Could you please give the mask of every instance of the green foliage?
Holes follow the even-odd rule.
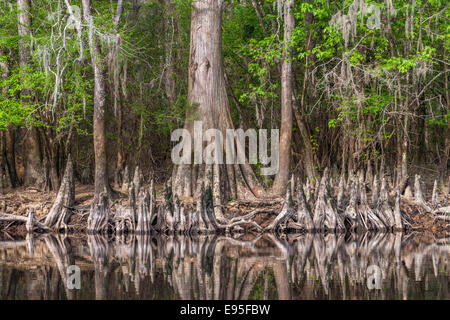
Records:
[[[449,125],[449,115],[445,99],[444,85],[448,72],[448,53],[450,49],[449,7],[445,0],[416,0],[413,8],[411,1],[396,0],[389,16],[384,1],[366,0],[365,4],[380,7],[380,26],[370,29],[368,20],[375,12],[358,13],[347,35],[338,25],[329,23],[337,13],[348,14],[353,1],[308,0],[294,2],[295,27],[288,45],[292,52],[295,107],[299,106],[303,94],[304,114],[314,152],[320,153],[321,146],[334,145],[339,134],[352,134],[368,146],[379,140],[387,141],[399,134],[396,127],[403,120],[400,108],[404,107],[411,114],[421,111],[420,117],[435,140],[442,141],[441,130]],[[128,126],[123,131],[131,151],[139,138],[140,125],[136,125],[142,119],[144,138],[153,144],[168,141],[172,130],[183,126],[185,118],[195,119],[195,106],[188,104],[188,83],[191,0],[175,0],[168,6],[162,1],[141,1],[138,13],[130,1],[125,1],[120,25],[116,27],[112,18],[116,11],[117,1],[92,1],[92,14],[101,52],[99,57],[105,68],[107,93],[106,98],[109,136],[116,138],[117,105],[121,106],[123,117]],[[9,73],[0,83],[0,128],[40,126],[51,128],[63,138],[72,127],[85,136],[92,134],[93,90],[93,70],[89,53],[87,27],[83,28],[81,40],[75,28],[67,28],[68,14],[64,1],[36,0],[32,2],[32,31],[30,36],[19,39],[16,2],[0,1],[0,63],[7,66]],[[280,119],[280,70],[285,42],[283,38],[284,22],[276,0],[259,0],[259,18],[250,0],[240,1],[226,1],[222,25],[223,61],[228,82],[233,122],[243,119],[252,127],[277,127]],[[30,49],[30,58],[24,67],[19,65],[19,40]],[[169,98],[165,87],[167,78],[174,82],[174,94]],[[376,150],[365,152],[360,157],[378,156]],[[120,35],[120,50],[114,54],[114,45]],[[71,0],[71,4],[82,8],[80,0]],[[168,77],[164,75],[169,65],[173,66]],[[410,98],[407,106],[402,106],[408,93]],[[334,141],[323,141],[332,135]],[[119,84],[114,82],[117,72]]]

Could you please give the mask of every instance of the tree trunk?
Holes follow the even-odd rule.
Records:
[[[82,0],[83,10],[83,18],[88,25],[89,39],[89,46],[92,64],[94,71],[94,105],[93,130],[95,157],[95,186],[94,203],[98,203],[99,199],[100,193],[105,192],[108,197],[111,195],[111,189],[109,184],[108,175],[107,156],[106,147],[107,143],[106,130],[106,119],[105,115],[106,111],[105,102],[105,68],[104,64],[101,60],[101,54],[98,41],[95,35],[94,28],[93,19],[91,15],[91,0]]]
[[[73,165],[70,154],[69,155],[61,185],[54,203],[49,213],[46,218],[45,223],[47,226],[52,227],[59,229],[63,227],[67,228],[67,224],[71,214],[71,208],[74,204],[75,200],[75,190],[73,169]]]
[[[447,127],[445,131],[444,154],[443,153],[440,175],[440,177],[442,184],[448,176],[448,166],[450,155],[450,117],[448,117],[447,123]],[[445,97],[447,109],[447,114],[449,114],[450,112],[450,98],[448,80],[448,76],[445,76]],[[445,74],[448,74],[449,70],[448,68],[448,64],[445,64]],[[446,56],[445,54],[444,52],[444,56]]]
[[[5,135],[5,140],[6,138],[5,147],[6,157],[5,157],[9,174],[11,185],[13,188],[18,186],[20,183],[17,173],[16,169],[15,156],[15,135],[16,129],[11,126],[6,130]]]
[[[113,102],[114,100],[114,112],[117,119],[117,135],[116,166],[114,176],[114,183],[119,189],[122,183],[122,178],[125,162],[123,146],[123,135],[122,131],[123,125],[123,119],[122,100],[126,102],[126,97],[122,97],[120,86],[120,79],[121,69],[126,74],[126,62],[122,64],[119,58],[121,42],[120,32],[120,22],[123,10],[123,0],[119,0],[117,3],[116,12],[114,18],[114,22],[116,33],[116,42],[109,54],[111,55],[111,66],[109,71],[112,75],[113,88],[110,89]],[[121,83],[124,87],[125,84]]]
[[[9,180],[11,187],[16,187],[19,183],[16,170],[15,159],[15,150],[14,129],[10,126],[5,131],[2,138],[3,148],[2,150],[4,158],[2,164],[4,164],[8,174]],[[0,66],[2,74],[2,80],[5,81],[9,78],[9,65],[7,60],[0,62]],[[8,89],[5,85],[1,89],[4,97],[7,98],[8,96]],[[0,57],[6,54],[5,50],[0,50]]]
[[[116,169],[114,177],[114,181],[117,187],[120,188],[123,182],[123,177],[125,165],[124,149],[123,144],[123,135],[122,131],[123,123],[123,119],[122,104],[119,102],[117,105],[117,150]]]
[[[5,169],[5,161],[4,156],[5,152],[4,133],[0,131],[0,195],[3,194],[5,185],[5,181],[4,176],[5,172],[4,167]]]
[[[165,94],[171,106],[176,102],[176,91],[177,85],[175,77],[174,79],[175,68],[172,51],[174,47],[175,28],[176,20],[172,17],[173,5],[172,0],[165,0],[165,9],[164,30],[168,37],[165,42],[165,63],[162,70],[165,90]]]
[[[30,128],[26,134],[23,148],[25,173],[24,171],[24,184],[27,186],[39,186],[43,184],[42,173],[42,155],[38,132],[36,128]],[[17,0],[18,12],[18,33],[19,37],[24,38],[19,41],[19,65],[22,70],[26,69],[28,63],[30,59],[30,48],[26,37],[30,36],[31,29],[31,17],[30,13],[31,7],[29,0]],[[28,104],[31,99],[31,91],[28,89],[22,89],[21,95],[23,104]]]
[[[55,138],[54,133],[51,128],[47,128],[46,130],[42,128],[42,129],[36,131],[41,133],[40,137],[42,137],[44,155],[43,153],[44,163],[48,163],[48,173],[43,175],[46,182],[50,179],[50,190],[58,191],[60,186],[59,172],[58,169],[59,144]]]
[[[2,130],[0,133],[0,194],[3,194],[3,189],[5,185],[5,181],[4,181],[3,177],[6,171],[5,172],[5,167],[7,167],[6,162],[5,156],[6,154],[6,143],[5,134]],[[2,76],[2,80],[4,81],[7,79],[9,71],[9,67],[7,63],[7,62],[0,61],[0,65]],[[3,86],[1,89],[2,91],[2,95],[5,97],[7,94],[7,87]],[[0,47],[0,56],[4,56],[4,51]]]
[[[194,121],[189,119],[202,120],[203,131],[212,128],[219,129],[226,138],[226,129],[234,129],[230,113],[223,68],[221,23],[222,15],[222,1],[216,0],[206,1],[194,1],[192,5],[188,97],[189,104],[198,106],[194,110],[188,113],[185,127],[193,137],[194,127]],[[194,164],[182,163],[176,166],[173,171],[173,194],[186,197],[199,196],[202,183],[204,181],[206,189],[211,188],[213,195],[215,216],[220,221],[224,221],[220,205],[225,200],[231,195],[235,194],[239,197],[261,196],[264,191],[258,183],[250,166],[247,161],[245,164]],[[237,148],[242,148],[236,138]]]
[[[273,189],[274,194],[281,195],[286,191],[286,184],[289,178],[291,151],[292,127],[292,99],[293,95],[292,84],[292,56],[290,47],[291,37],[295,24],[294,11],[294,0],[289,0],[284,4],[285,10],[284,46],[284,58],[282,63],[281,78],[281,124],[280,137],[279,160],[279,170],[275,178]]]

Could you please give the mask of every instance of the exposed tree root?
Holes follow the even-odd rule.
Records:
[[[100,194],[98,203],[93,203],[91,207],[89,216],[88,221],[88,228],[87,226],[88,233],[95,234],[99,233],[99,234],[108,232],[109,211],[108,202],[108,198],[106,190]]]
[[[297,181],[298,190],[297,195],[297,205],[298,203],[297,212],[297,221],[290,224],[289,227],[296,229],[303,229],[307,231],[314,231],[314,224],[312,215],[311,210],[307,202],[306,197],[303,190],[303,186],[299,179]]]
[[[426,203],[421,190],[420,176],[416,176],[413,200],[401,195],[398,187],[394,199],[390,196],[393,192],[388,192],[386,178],[381,178],[381,187],[379,192],[377,175],[367,181],[361,173],[353,176],[348,180],[347,188],[343,187],[345,179],[341,177],[332,184],[328,169],[324,171],[322,178],[314,183],[309,179],[304,183],[292,176],[288,184],[284,200],[278,198],[255,200],[234,200],[225,205],[217,204],[212,180],[208,183],[202,178],[196,203],[180,200],[173,190],[171,178],[166,183],[161,200],[157,203],[154,182],[147,188],[142,185],[142,174],[137,167],[134,178],[128,185],[128,201],[120,200],[110,203],[105,191],[96,203],[91,206],[87,223],[88,234],[115,232],[118,236],[129,233],[142,234],[150,234],[155,233],[188,235],[217,233],[222,234],[239,234],[244,232],[267,233],[292,232],[319,232],[336,233],[346,231],[354,232],[365,231],[392,231],[408,229],[426,228],[432,225],[439,225],[438,229],[442,230],[442,221],[449,221],[450,206],[440,206],[436,183],[433,189],[432,204]],[[40,229],[45,231],[67,229],[67,211],[73,211],[73,169],[69,158],[59,193],[45,223],[35,221],[32,211],[28,217],[9,215],[0,215],[0,221],[24,222],[29,230]],[[372,186],[370,204],[366,183]],[[425,216],[420,220],[415,212]],[[419,226],[423,219],[426,226]],[[211,173],[209,179],[214,179]]]
[[[389,199],[392,192],[388,192],[386,179],[382,177],[380,190],[378,195],[378,180],[375,175],[368,183],[372,185],[372,197],[369,203],[364,175],[360,173],[348,180],[347,192],[342,192],[344,179],[340,178],[337,188],[337,192],[333,192],[327,168],[320,181],[314,185],[308,181],[304,184],[292,177],[288,183],[285,199],[281,203],[281,208],[277,210],[273,207],[280,205],[280,199],[244,200],[229,201],[228,206],[217,205],[212,182],[208,183],[202,182],[196,204],[181,201],[173,191],[171,178],[166,183],[161,203],[157,204],[153,185],[146,191],[142,186],[138,191],[133,183],[141,183],[135,179],[130,183],[128,207],[118,205],[113,222],[117,233],[130,232],[140,234],[154,233],[173,234],[194,234],[229,233],[238,234],[242,232],[275,233],[288,230],[309,232],[378,231],[391,231],[415,228],[415,222],[401,207],[401,201],[406,200],[401,196],[398,187],[394,199]],[[411,204],[424,208],[429,207],[424,200],[419,186],[416,199]],[[247,213],[237,216],[230,216],[226,208],[232,208],[239,213],[247,210]],[[217,206],[221,208],[221,219],[217,218]],[[434,211],[446,213],[447,209],[443,207]],[[138,194],[137,206],[134,196],[134,189]],[[97,215],[101,210],[101,206],[96,209]],[[103,230],[107,227],[102,219],[103,223]],[[422,199],[425,205],[420,205]],[[138,172],[135,176],[142,175]],[[312,210],[310,204],[314,205]]]
[[[73,166],[70,154],[67,161],[65,172],[57,195],[55,200],[51,209],[46,218],[45,223],[49,227],[58,230],[62,228],[68,229],[68,222],[72,213],[72,208],[74,204],[75,200],[75,188]]]

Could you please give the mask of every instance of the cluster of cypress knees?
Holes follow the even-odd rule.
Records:
[[[166,182],[162,199],[158,205],[153,179],[148,189],[141,185],[142,175],[137,167],[134,178],[128,185],[128,201],[111,205],[106,192],[101,193],[98,200],[90,208],[87,224],[88,234],[101,234],[113,232],[117,234],[129,233],[146,234],[156,233],[175,234],[189,234],[230,233],[250,231],[259,233],[270,232],[330,232],[399,231],[413,227],[412,218],[400,208],[401,188],[397,187],[393,192],[388,193],[386,178],[377,179],[376,175],[369,181],[365,181],[363,173],[349,177],[347,181],[341,176],[337,188],[333,187],[334,180],[326,167],[320,180],[316,179],[314,184],[309,178],[304,183],[292,176],[288,182],[285,198],[255,199],[256,209],[247,214],[228,218],[224,215],[217,215],[210,186],[203,184],[195,205],[180,201],[178,196],[172,193],[171,178]],[[0,221],[24,221],[29,232],[37,228],[46,231],[70,230],[69,221],[74,210],[75,192],[72,161],[69,156],[60,188],[55,201],[43,224],[34,219],[34,210],[30,209],[28,217],[0,214]],[[450,206],[438,207],[437,183],[435,182],[430,206],[425,200],[421,190],[420,175],[415,175],[413,204],[438,218],[448,220],[450,210]],[[275,217],[263,226],[257,223],[255,217],[262,213],[271,214]],[[371,185],[371,200],[367,194],[367,185]],[[281,205],[281,210],[274,210],[272,206]]]
[[[157,205],[153,180],[149,188],[139,187],[139,178],[130,183],[128,204],[116,206],[114,217],[109,220],[107,194],[102,194],[103,200],[91,208],[88,226],[88,233],[104,233],[112,230],[119,234],[128,232],[141,233],[189,234],[228,233],[249,231],[260,232],[321,232],[398,231],[411,228],[414,223],[410,216],[400,208],[400,187],[389,194],[385,177],[381,177],[381,187],[378,192],[379,181],[375,175],[372,182],[370,201],[367,195],[367,183],[361,175],[350,177],[346,187],[342,176],[337,189],[331,186],[333,179],[329,177],[329,170],[325,169],[321,179],[313,185],[309,179],[304,183],[292,176],[288,184],[285,199],[262,199],[252,202],[261,206],[247,214],[219,220],[215,212],[211,187],[203,185],[195,206],[180,201],[178,196],[172,193],[171,179],[166,182],[162,201]],[[424,200],[420,185],[420,176],[416,175],[414,204],[433,214],[441,212],[447,214],[448,206],[437,209],[437,195],[436,182],[434,187],[431,207]],[[267,226],[262,226],[255,221],[255,215],[271,213],[274,217]],[[269,207],[281,203],[281,210],[275,211]]]

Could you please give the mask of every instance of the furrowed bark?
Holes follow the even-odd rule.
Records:
[[[123,234],[129,232],[136,232],[137,211],[136,202],[136,197],[134,183],[129,186],[128,195],[128,206],[124,207],[120,206],[116,211],[115,222],[116,233]]]
[[[325,225],[329,230],[333,230],[339,232],[345,230],[345,226],[343,217],[338,213],[336,204],[332,194],[331,187],[329,183],[329,179],[326,180],[326,212]]]
[[[6,144],[5,145],[7,167],[11,185],[13,188],[17,187],[20,183],[20,181],[17,174],[16,165],[15,139],[16,129],[11,126],[9,126],[5,133]]]
[[[315,206],[313,218],[314,225],[316,230],[323,230],[324,228],[324,224],[326,213],[326,201],[325,203],[326,188],[325,184],[326,184],[325,180],[327,179],[325,172],[321,180],[321,181],[317,191],[316,189],[317,197],[315,202]]]
[[[314,225],[311,210],[306,200],[306,199],[300,179],[298,179],[297,182],[298,189],[297,196],[298,207],[297,210],[297,222],[300,226],[306,230],[314,230]]]
[[[392,229],[395,225],[394,220],[394,215],[392,209],[389,204],[388,199],[388,193],[386,189],[386,180],[383,176],[381,186],[379,202],[378,201],[377,211],[378,215],[388,229]]]
[[[7,137],[8,133],[5,129],[5,131],[0,132],[0,147],[1,145],[0,152],[0,184],[1,193],[3,193],[3,188],[7,185],[3,178],[4,173],[6,177],[9,177],[9,183],[11,187],[15,187],[17,178],[13,176],[11,171],[9,169],[8,153],[7,142]],[[9,67],[8,60],[0,61],[0,64],[2,80],[6,82],[9,76]],[[2,86],[1,88],[2,94],[5,98],[8,97],[8,87]],[[0,47],[0,56],[4,56],[6,52]],[[15,172],[15,163],[13,167]]]
[[[152,178],[150,185],[149,191],[150,195],[150,209],[149,207],[150,215],[150,225],[154,225],[155,219],[157,219],[157,214],[156,209],[157,211],[156,202],[156,192],[154,184],[154,180]]]
[[[415,203],[419,205],[423,208],[428,212],[432,212],[432,210],[427,204],[423,196],[423,194],[421,188],[421,179],[420,175],[415,174],[414,193],[414,199]]]
[[[93,203],[91,206],[90,212],[88,220],[88,224],[87,228],[89,234],[97,234],[106,233],[108,230],[109,215],[108,196],[106,190],[104,192],[100,193],[99,197],[99,201]]]
[[[126,165],[123,171],[122,179],[122,183],[121,187],[122,191],[127,192],[130,184],[130,178],[129,169],[128,165]]]
[[[367,230],[385,230],[386,228],[384,224],[379,218],[375,212],[369,207],[366,191],[364,182],[360,186],[360,191],[361,203],[359,209],[360,214],[362,219],[364,219]]]
[[[291,185],[295,182],[294,181],[293,175],[286,186],[286,195],[284,203],[281,211],[277,216],[265,229],[268,231],[276,231],[279,226],[287,222],[289,218],[291,218],[293,214],[293,202]]]
[[[434,209],[436,209],[438,205],[438,197],[437,184],[437,180],[434,180],[434,182],[432,194],[431,207]]]
[[[403,230],[404,229],[403,224],[402,215],[400,207],[400,192],[398,189],[395,200],[394,217],[395,227],[394,225],[394,230],[399,231]]]
[[[28,217],[21,216],[8,214],[0,214],[0,221],[15,221],[19,222],[28,223],[28,229],[30,226],[32,221],[33,228],[35,227],[41,229],[45,231],[50,231],[52,230],[45,225],[39,222],[34,219],[34,210],[33,208],[30,208],[28,212]],[[30,214],[33,218],[33,219],[30,219]]]
[[[378,179],[376,173],[373,179],[372,196],[372,205],[375,209],[377,207],[378,199]]]
[[[342,206],[343,202],[345,188],[344,183],[344,178],[341,174],[340,181],[338,187],[337,202],[337,206],[340,207]]]
[[[82,0],[83,10],[83,17],[88,26],[88,38],[91,61],[94,71],[94,105],[93,128],[95,159],[95,184],[94,203],[99,203],[101,208],[104,203],[99,194],[105,193],[106,198],[110,196],[112,192],[109,184],[108,175],[107,157],[106,146],[107,142],[106,133],[106,125],[105,86],[105,66],[101,59],[101,54],[98,41],[94,31],[93,19],[91,15],[91,0]],[[98,225],[103,227],[103,223]]]
[[[225,140],[226,135],[226,129],[234,129],[230,113],[223,68],[221,40],[221,26],[223,3],[218,0],[206,1],[194,1],[192,5],[191,22],[191,31],[188,98],[190,104],[196,106],[195,110],[189,112],[184,128],[190,132],[192,138],[194,131],[194,122],[192,117],[202,121],[202,131],[213,128],[221,131]],[[227,165],[223,164],[196,164],[182,163],[175,166],[173,172],[173,193],[179,196],[197,198],[201,196],[201,184],[205,183],[205,191],[210,187],[213,193],[213,211],[218,222],[223,224],[227,222],[222,213],[222,204],[234,195],[238,197],[257,197],[263,195],[264,191],[258,182],[249,163],[246,160],[244,164]],[[235,147],[242,151],[246,149],[237,143]],[[236,136],[233,142],[239,142]]]
[[[356,182],[352,182],[350,189],[350,200],[348,205],[344,212],[344,218],[347,225],[350,230],[355,230],[358,226],[359,219],[359,215],[357,205],[357,184]],[[363,222],[363,226],[367,229],[367,227],[364,220]]]
[[[139,194],[139,201],[137,211],[137,216],[136,233],[143,234],[151,232],[151,199],[150,195],[147,190],[142,189]]]
[[[72,213],[71,211],[75,201],[75,185],[74,180],[73,165],[72,160],[70,155],[69,155],[66,166],[64,175],[56,198],[51,209],[46,218],[45,223],[48,226],[52,228],[59,229],[63,227],[67,229],[67,224],[70,217]]]
[[[143,177],[140,169],[139,166],[136,166],[133,179],[134,189],[134,193],[136,196],[140,194],[139,193],[141,189],[141,185],[143,182]]]
[[[31,127],[26,131],[24,142],[24,162],[25,169],[24,176],[24,184],[27,186],[34,186],[39,187],[44,183],[42,173],[42,151],[37,130],[31,123]],[[21,39],[19,42],[19,64],[21,68],[25,73],[31,57],[28,37],[31,35],[31,5],[29,0],[17,0],[18,18],[18,34]],[[32,92],[26,88],[21,91],[21,99],[23,104],[30,104]],[[22,76],[26,77],[26,73]]]
[[[282,63],[281,78],[281,121],[280,136],[279,159],[279,170],[275,177],[273,188],[274,195],[282,195],[286,190],[286,184],[289,178],[291,151],[292,129],[292,107],[293,109],[292,98],[293,93],[292,86],[292,55],[290,47],[291,45],[291,36],[295,26],[294,7],[294,0],[287,0],[284,4],[284,20],[285,24],[284,29],[284,58]]]

